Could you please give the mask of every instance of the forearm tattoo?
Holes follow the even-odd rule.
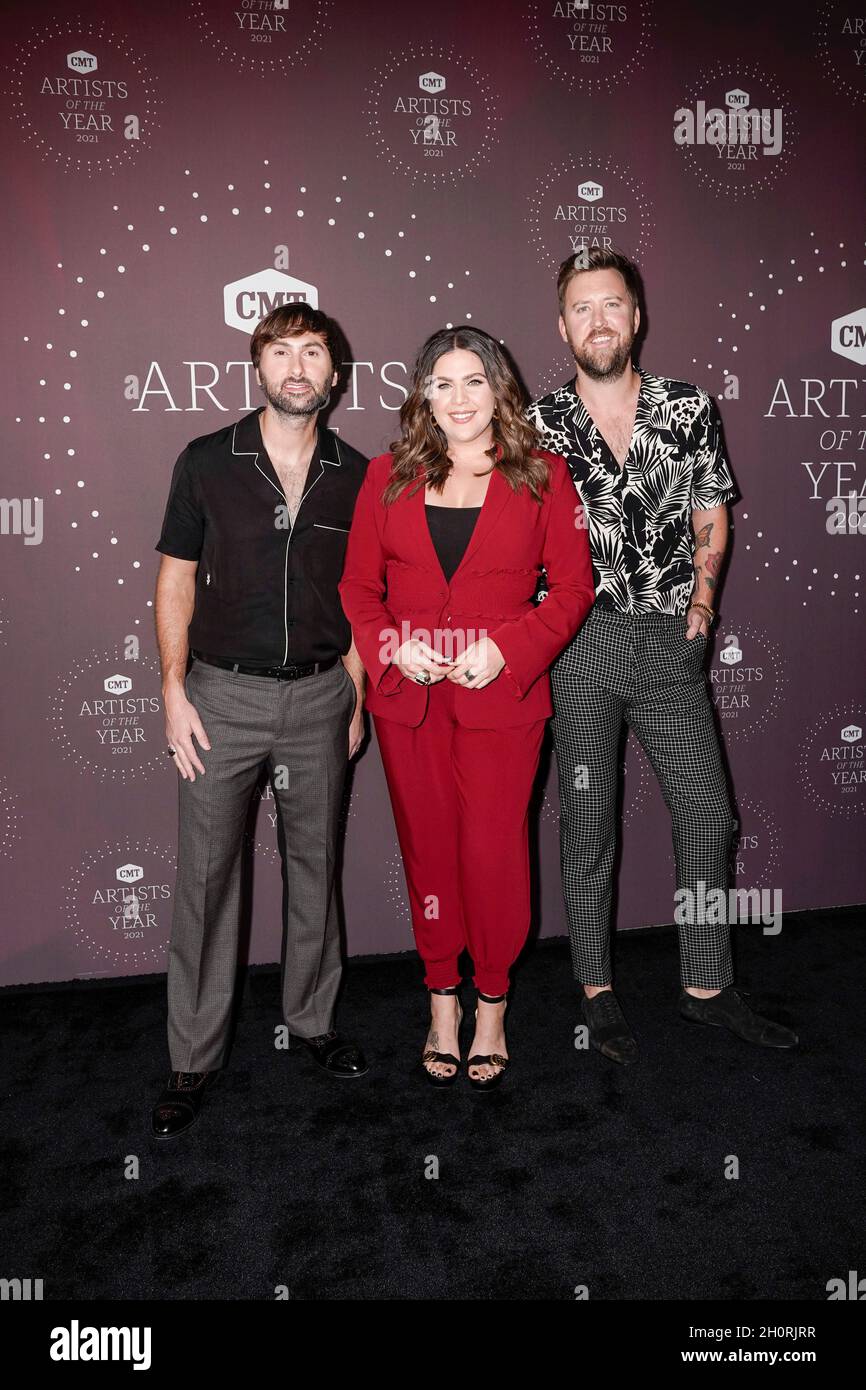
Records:
[[[703,525],[696,534],[694,562],[696,577],[696,587],[703,583],[711,593],[715,588],[723,556],[721,551],[714,552],[710,551],[711,535],[714,528],[714,523],[710,522]],[[705,558],[699,556],[698,552],[705,548],[708,552]]]

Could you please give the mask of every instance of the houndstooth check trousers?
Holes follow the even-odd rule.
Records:
[[[734,981],[728,922],[704,922],[698,884],[727,891],[733,837],[736,831],[703,669],[706,638],[686,639],[685,617],[658,613],[629,614],[594,607],[572,643],[564,649],[550,670],[555,715],[553,726],[559,780],[561,869],[575,979],[586,985],[611,984],[610,923],[619,766],[618,750],[624,720],[641,743],[658,779],[672,822],[677,888],[694,892],[678,928],[682,986],[720,990]]]

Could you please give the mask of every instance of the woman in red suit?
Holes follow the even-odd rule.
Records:
[[[421,349],[401,414],[402,438],[370,463],[356,503],[339,592],[368,676],[366,706],[371,711],[391,797],[408,887],[417,949],[424,962],[433,1018],[421,1064],[433,1085],[451,1085],[459,1072],[459,957],[465,948],[472,957],[479,1004],[468,1066],[472,1086],[488,1090],[501,1079],[508,1060],[503,1026],[510,968],[525,942],[530,923],[528,806],[551,700],[547,667],[578,630],[594,599],[587,531],[580,502],[564,459],[537,448],[539,438],[523,416],[524,399],[514,371],[496,340],[476,328],[434,333]],[[537,605],[533,601],[542,565],[547,573],[548,596]]]

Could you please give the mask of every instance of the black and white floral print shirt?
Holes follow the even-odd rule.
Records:
[[[621,469],[571,381],[533,403],[527,416],[543,434],[543,445],[566,459],[589,521],[589,536],[598,606],[622,612],[684,614],[694,589],[692,510],[717,507],[737,495],[722,439],[719,415],[713,398],[696,385],[656,376],[638,367],[641,378],[633,434],[625,464]]]

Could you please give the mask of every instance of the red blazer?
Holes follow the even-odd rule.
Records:
[[[479,691],[455,685],[455,715],[461,726],[499,728],[547,718],[553,713],[547,667],[576,633],[595,599],[585,515],[566,463],[560,456],[539,450],[551,467],[551,487],[539,505],[526,487],[516,494],[498,469],[494,470],[470,542],[449,584],[445,578],[427,525],[424,488],[413,483],[388,507],[380,500],[393,464],[390,452],[371,460],[356,501],[339,593],[368,677],[365,704],[372,714],[414,727],[425,717],[430,688],[402,675],[390,658],[409,636],[418,636],[455,660],[468,642],[487,635],[501,649],[507,663],[497,678]],[[532,602],[542,564],[548,575],[548,596],[537,605]],[[437,639],[437,629],[457,635],[453,653]]]

